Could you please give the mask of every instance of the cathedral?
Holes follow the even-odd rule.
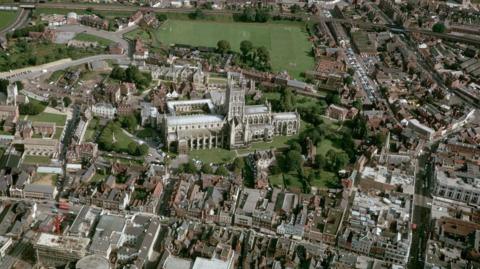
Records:
[[[222,104],[216,104],[210,99],[171,101],[167,102],[168,113],[162,117],[162,129],[168,150],[175,150],[182,154],[186,154],[189,150],[219,148],[235,149],[248,147],[252,142],[261,141],[268,142],[272,140],[274,136],[290,136],[298,133],[300,128],[300,115],[296,112],[290,112],[272,113],[270,104],[256,105],[245,105],[245,95],[248,82],[241,74],[229,72],[224,100]]]

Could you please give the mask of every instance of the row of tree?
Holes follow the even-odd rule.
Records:
[[[128,68],[124,69],[116,65],[112,70],[110,77],[117,80],[124,82],[134,83],[138,89],[143,90],[147,88],[150,84],[152,80],[151,74],[147,72],[141,72],[137,66],[130,65]]]
[[[247,7],[243,9],[242,13],[234,15],[234,20],[244,22],[261,22],[261,23],[269,21],[271,17],[270,12],[268,9],[264,8],[259,8]]]

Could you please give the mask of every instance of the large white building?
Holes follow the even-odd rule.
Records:
[[[271,141],[274,136],[298,134],[300,126],[300,115],[296,112],[272,113],[270,103],[262,105],[245,105],[245,92],[248,81],[239,73],[229,73],[228,77],[225,104],[217,106],[209,99],[167,102],[167,106],[169,114],[164,116],[162,120],[162,126],[168,149],[174,148],[181,153],[185,153],[190,149],[228,148],[230,149],[246,147],[256,141]]]
[[[117,112],[115,107],[112,105],[108,103],[99,103],[92,105],[91,110],[92,110],[92,114],[96,116],[109,119],[113,119],[115,117],[116,113]]]

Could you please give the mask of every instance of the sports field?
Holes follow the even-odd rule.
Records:
[[[17,17],[18,13],[17,11],[0,11],[0,30],[5,28],[10,25],[14,22],[16,17]]]
[[[264,46],[270,51],[271,63],[274,71],[281,71],[286,70],[292,75],[298,78],[301,72],[312,69],[314,64],[314,59],[308,54],[311,50],[311,44],[307,39],[307,35],[302,24],[290,23],[249,23],[227,22],[196,21],[176,20],[167,20],[154,34],[154,38],[159,41],[165,44],[186,44],[198,46],[205,46],[216,47],[216,43],[220,40],[225,40],[229,41],[233,49],[238,51],[240,42],[244,40],[250,40],[254,46]]]

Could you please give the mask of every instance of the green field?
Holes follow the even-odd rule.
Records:
[[[0,30],[5,28],[14,22],[16,17],[17,17],[18,13],[17,11],[0,11]]]
[[[46,156],[40,156],[26,155],[24,158],[23,163],[28,164],[48,164],[51,162],[51,158]]]
[[[238,51],[240,42],[244,40],[250,40],[254,46],[265,46],[270,52],[272,66],[274,71],[281,71],[286,70],[295,77],[299,77],[301,72],[312,69],[314,64],[314,59],[309,55],[312,45],[307,39],[307,35],[302,24],[298,23],[249,23],[227,22],[194,21],[176,20],[167,20],[153,35],[154,41],[169,44],[187,44],[191,45],[215,47],[217,42],[223,39],[229,41],[233,49]]]
[[[54,123],[58,126],[64,126],[66,121],[66,115],[56,114],[43,112],[39,114],[32,116],[28,116],[28,120],[30,120],[33,122],[50,122]]]
[[[203,162],[208,164],[211,163],[227,163],[233,160],[236,156],[235,152],[226,149],[222,149],[216,148],[218,149],[209,149],[191,150],[189,153],[189,157],[193,159],[199,160]]]
[[[79,33],[81,34],[77,34],[74,39],[76,40],[83,41],[92,42],[96,42],[101,46],[108,46],[113,43],[112,42],[112,41],[107,39],[84,33]]]

